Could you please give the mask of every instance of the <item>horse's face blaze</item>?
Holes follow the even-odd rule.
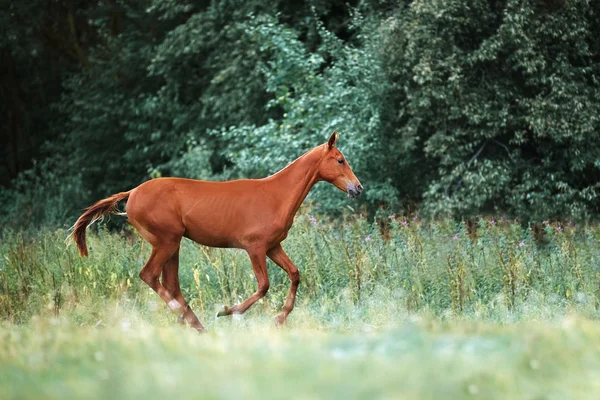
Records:
[[[325,148],[326,153],[323,157],[320,164],[319,171],[320,175],[323,180],[333,184],[334,186],[347,193],[350,198],[357,196],[362,192],[363,188],[358,179],[353,172],[348,162],[342,153],[336,148],[327,144],[326,143]]]

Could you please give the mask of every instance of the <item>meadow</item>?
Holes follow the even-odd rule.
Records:
[[[274,318],[283,303],[289,287],[287,275],[269,261],[271,287],[267,296],[242,316],[215,319],[214,314],[223,304],[230,305],[246,299],[256,288],[248,258],[243,251],[210,249],[185,240],[181,251],[180,280],[184,294],[209,332],[203,335],[179,325],[158,296],[137,277],[150,248],[129,231],[111,232],[102,227],[88,231],[89,258],[80,258],[73,245],[66,245],[67,230],[27,234],[3,230],[0,246],[0,399],[54,398],[272,398],[392,398],[415,399],[438,398],[529,398],[533,399],[596,398],[600,395],[600,327],[598,310],[600,294],[600,227],[546,222],[530,227],[502,219],[484,218],[467,223],[448,220],[430,221],[386,215],[374,221],[352,213],[336,223],[305,212],[299,216],[283,246],[301,271],[301,281],[295,309],[282,329],[274,326]]]

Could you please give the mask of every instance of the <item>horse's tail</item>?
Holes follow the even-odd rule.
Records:
[[[86,243],[86,229],[89,225],[94,223],[104,215],[108,213],[117,214],[118,212],[116,208],[117,203],[129,197],[130,191],[115,194],[105,199],[99,201],[90,207],[79,217],[74,226],[73,229],[72,237],[76,244],[81,256],[87,256],[88,254]]]

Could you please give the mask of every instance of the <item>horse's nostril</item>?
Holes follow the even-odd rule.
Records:
[[[360,184],[358,184],[357,187],[357,189],[359,193],[362,192],[363,188],[364,187]]]

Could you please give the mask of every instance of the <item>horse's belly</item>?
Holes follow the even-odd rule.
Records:
[[[235,248],[240,247],[238,242],[231,236],[219,230],[209,230],[200,226],[191,226],[186,228],[184,236],[199,244],[212,247],[229,248]]]
[[[270,206],[260,197],[234,197],[214,196],[195,197],[192,205],[184,208],[182,219],[185,227],[185,236],[198,243],[212,247],[235,248],[247,248],[257,245],[269,246],[270,241],[281,233],[283,226],[274,216]]]

